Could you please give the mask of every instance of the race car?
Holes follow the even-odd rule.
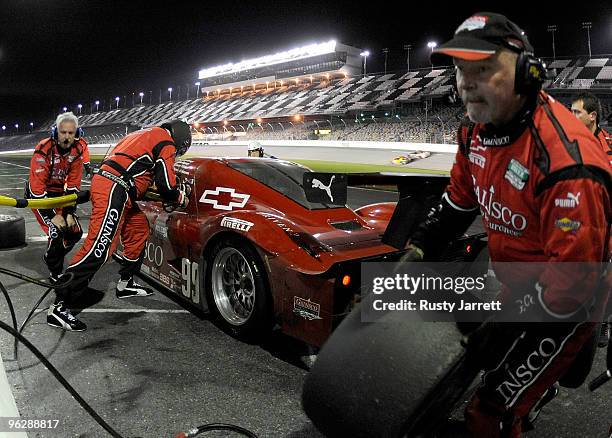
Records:
[[[426,151],[416,151],[414,152],[410,152],[406,154],[395,157],[392,161],[393,164],[404,165],[419,159],[426,158],[430,156],[432,152]]]
[[[337,180],[321,176],[309,180],[308,189],[319,193],[318,201],[309,200],[304,186],[305,174],[310,174],[309,168],[283,160],[262,158],[196,158],[175,163],[175,169],[180,182],[192,187],[187,209],[171,211],[156,201],[141,201],[140,206],[148,218],[150,228],[141,275],[201,309],[212,313],[221,327],[236,337],[247,340],[261,340],[276,323],[284,333],[315,346],[322,345],[334,328],[359,300],[358,262],[373,259],[380,260],[398,252],[395,247],[382,243],[381,239],[395,208],[395,203],[379,203],[351,210],[334,190]]]

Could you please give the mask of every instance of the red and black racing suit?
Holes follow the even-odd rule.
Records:
[[[612,165],[612,135],[602,128],[598,126],[594,134],[601,146],[604,151],[607,155],[611,165]]]
[[[176,201],[179,195],[174,170],[175,146],[170,135],[164,128],[152,127],[129,134],[117,144],[111,153],[94,173],[91,186],[92,211],[88,231],[88,235],[82,247],[76,253],[66,271],[74,274],[73,281],[67,289],[57,291],[57,301],[63,301],[68,308],[76,297],[76,293],[80,293],[113,252],[120,236],[123,247],[123,263],[119,272],[122,279],[128,279],[140,271],[146,240],[149,234],[149,226],[146,216],[139,208],[136,201],[142,199],[148,188],[155,182],[158,193],[165,199],[171,202]]]
[[[36,146],[31,160],[29,181],[25,190],[25,197],[36,199],[61,196],[79,192],[81,186],[82,170],[82,157],[87,144],[82,139],[78,139],[67,149],[62,149],[52,137],[43,140]],[[83,233],[81,226],[75,214],[75,207],[71,206],[60,209],[33,209],[34,214],[44,232],[49,236],[48,245],[44,257],[50,272],[54,277],[62,273],[64,257],[80,239]],[[60,230],[51,221],[56,214],[62,214],[65,220],[67,214],[72,214],[77,225],[71,229]]]
[[[598,275],[559,276],[556,270],[534,271],[525,263],[520,275],[496,269],[496,262],[600,262],[608,259],[608,239],[612,212],[610,202],[610,167],[607,159],[591,134],[567,109],[542,91],[526,106],[509,126],[496,129],[488,125],[464,123],[459,132],[459,148],[451,174],[451,181],[437,210],[421,225],[412,238],[412,243],[428,252],[464,231],[479,209],[487,232],[490,257],[498,279],[504,285],[500,297],[502,303],[511,303],[540,287],[541,293],[535,293],[544,313],[551,315],[564,315],[575,310],[576,306],[600,296],[593,311],[601,316],[609,290],[601,286]],[[494,348],[489,349],[482,365],[485,371],[481,385],[466,409],[467,427],[477,437],[520,436],[521,420],[548,389],[564,375],[585,342],[592,336],[595,322],[571,323],[501,323],[497,325],[508,329],[495,331]]]

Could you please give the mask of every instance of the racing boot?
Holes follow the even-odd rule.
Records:
[[[50,304],[47,314],[47,324],[53,327],[60,328],[69,331],[86,331],[87,325],[72,315],[69,309],[61,301],[56,304]]]
[[[121,299],[131,297],[144,297],[152,295],[154,293],[151,289],[135,283],[132,276],[129,280],[125,280],[121,279],[118,283],[116,289],[116,296]]]
[[[551,401],[558,395],[559,391],[559,386],[557,382],[546,391],[540,399],[526,416],[522,418],[522,431],[525,432],[530,431],[534,429],[534,424],[542,410],[543,407]]]

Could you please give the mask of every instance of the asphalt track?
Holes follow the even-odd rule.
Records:
[[[43,313],[37,315],[24,331],[25,336],[37,346],[102,417],[124,436],[167,437],[204,423],[225,422],[248,428],[261,437],[321,437],[301,409],[300,398],[302,383],[307,372],[301,365],[300,358],[306,351],[304,346],[276,332],[265,345],[250,345],[235,340],[216,327],[205,315],[192,313],[159,291],[153,297],[118,300],[114,295],[118,266],[110,261],[95,277],[90,290],[92,306],[79,315],[90,327],[84,333],[65,333],[47,326]],[[0,350],[10,385],[22,419],[59,419],[58,427],[53,430],[30,432],[29,437],[101,437],[108,436],[61,386],[28,350],[20,345],[17,359],[13,354],[13,340],[3,332],[0,336]],[[605,437],[612,420],[612,382],[591,395],[585,387],[574,390],[564,390],[542,413],[537,430],[528,437]],[[0,251],[0,266],[39,278],[47,276],[42,259],[45,239],[31,212],[3,207],[2,213],[17,212],[25,217],[28,240],[25,248]],[[27,160],[0,156],[0,194],[20,196],[27,176]],[[45,289],[3,275],[0,279],[8,289],[20,322]],[[350,192],[349,203],[353,207],[380,200],[394,200],[395,194],[368,190]],[[604,350],[599,349],[590,379],[604,369]],[[0,316],[4,322],[9,320],[6,303],[0,299]],[[78,208],[86,229],[89,205]],[[238,436],[224,433],[211,433],[203,436]],[[52,298],[48,296],[41,307],[46,307]]]

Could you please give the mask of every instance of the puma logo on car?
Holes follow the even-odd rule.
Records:
[[[318,188],[325,191],[329,197],[332,203],[334,200],[330,188],[335,177],[333,174],[328,185],[327,186],[323,184],[320,180],[316,179],[316,178],[312,180],[312,187],[314,188]]]

